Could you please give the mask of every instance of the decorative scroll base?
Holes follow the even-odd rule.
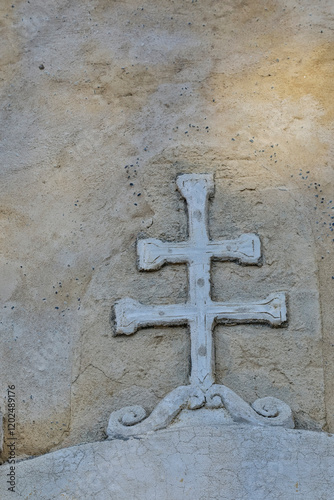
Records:
[[[108,439],[124,439],[134,436],[165,428],[173,421],[182,410],[187,409],[194,410],[204,407],[210,409],[224,408],[235,423],[248,423],[254,425],[280,426],[288,428],[295,428],[291,409],[285,402],[273,397],[258,398],[251,406],[247,403],[234,392],[225,386],[214,384],[204,392],[199,388],[191,385],[187,386],[181,386],[169,393],[157,406],[147,418],[146,411],[140,406],[129,406],[113,412],[110,417],[107,432]],[[222,424],[227,423],[222,420]]]

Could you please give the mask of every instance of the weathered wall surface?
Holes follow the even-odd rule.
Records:
[[[1,114],[2,132],[0,217],[1,229],[1,299],[0,370],[2,405],[6,416],[6,384],[16,384],[20,454],[42,454],[51,449],[103,438],[110,412],[126,404],[140,404],[151,410],[168,391],[188,381],[190,342],[185,328],[142,329],[134,337],[112,337],[111,306],[118,297],[130,296],[148,304],[182,302],[187,298],[187,268],[170,265],[153,273],[139,273],[136,268],[136,239],[138,234],[176,241],[187,237],[186,207],[175,186],[177,173],[215,172],[216,192],[210,206],[209,223],[212,238],[236,237],[245,232],[257,232],[262,240],[263,267],[242,267],[234,263],[214,263],[212,267],[212,296],[221,300],[264,298],[271,292],[285,290],[289,297],[289,326],[275,330],[264,325],[218,326],[215,331],[217,382],[226,384],[248,401],[271,394],[291,404],[299,428],[334,430],[334,344],[332,311],[334,275],[333,100],[334,16],[332,1],[177,1],[142,2],[45,0],[7,2],[1,2]]]
[[[193,426],[179,429],[172,428],[138,439],[120,441],[91,443],[62,450],[18,464],[17,469],[18,478],[16,495],[9,491],[3,493],[2,499],[35,498],[39,500],[74,499],[124,500],[169,499],[182,500],[188,498],[218,500],[232,500],[237,498],[251,500],[276,500],[280,498],[294,500],[299,497],[305,500],[317,500],[330,498],[334,483],[334,457],[333,438],[324,433],[243,426],[212,427]],[[6,465],[0,469],[0,480],[5,481],[10,467]]]

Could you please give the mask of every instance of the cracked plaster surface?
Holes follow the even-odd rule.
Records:
[[[248,426],[202,426],[195,425],[179,428],[175,427],[131,439],[91,443],[61,450],[17,464],[17,494],[3,491],[1,496],[2,500],[13,499],[54,500],[62,498],[69,500],[96,498],[100,500],[183,500],[189,498],[196,500],[233,500],[237,499],[258,500],[294,500],[299,497],[305,500],[330,500],[334,485],[334,456],[333,437],[327,434],[308,431],[296,431],[279,428],[259,428]],[[8,466],[0,468],[0,481],[4,481]]]

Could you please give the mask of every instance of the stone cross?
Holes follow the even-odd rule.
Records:
[[[139,327],[161,325],[189,325],[191,340],[191,385],[198,386],[204,390],[210,388],[215,382],[214,377],[215,367],[212,331],[216,323],[241,323],[264,322],[276,327],[286,321],[286,301],[284,292],[271,294],[264,300],[245,303],[215,302],[210,299],[210,273],[211,259],[226,261],[231,260],[246,264],[258,264],[261,256],[260,239],[256,234],[244,234],[237,239],[212,241],[209,237],[207,226],[207,204],[209,196],[214,192],[213,174],[185,174],[177,177],[177,187],[187,202],[189,221],[189,239],[181,242],[164,242],[153,238],[138,240],[139,269],[144,270],[157,270],[166,263],[187,263],[189,272],[189,298],[185,304],[156,305],[148,306],[129,298],[122,299],[116,302],[115,307],[116,334],[134,334]]]

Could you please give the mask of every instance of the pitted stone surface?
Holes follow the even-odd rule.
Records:
[[[243,426],[216,427],[213,421],[211,426],[188,426],[162,431],[136,439],[88,444],[62,450],[35,459],[22,462],[17,465],[17,494],[2,490],[1,496],[2,500],[26,499],[39,500],[79,499],[88,500],[95,498],[99,500],[242,500],[295,500],[299,498],[306,500],[331,500],[334,487],[334,438],[323,433]],[[7,466],[0,468],[0,482],[4,485]]]

